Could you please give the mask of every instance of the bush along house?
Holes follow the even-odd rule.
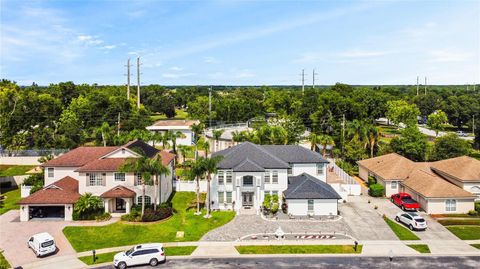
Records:
[[[42,217],[63,219],[68,221],[72,219],[75,202],[85,193],[89,193],[102,199],[105,211],[114,215],[128,214],[133,204],[141,204],[142,200],[141,174],[137,174],[133,172],[123,172],[122,166],[128,161],[132,161],[143,156],[153,159],[160,155],[162,164],[170,171],[169,175],[158,175],[158,186],[147,185],[145,192],[145,204],[160,203],[167,201],[173,191],[174,163],[174,155],[166,151],[161,151],[140,140],[134,140],[122,146],[106,147],[79,147],[42,165],[45,172],[45,187],[38,191],[20,200],[20,220],[25,221],[38,216],[39,211]],[[156,195],[158,201],[153,201]],[[156,188],[158,195],[154,194]]]
[[[289,215],[337,215],[337,207],[340,196],[330,185],[326,183],[327,161],[320,154],[297,145],[257,145],[249,142],[245,142],[233,147],[214,153],[213,156],[223,156],[217,167],[217,172],[212,181],[212,208],[222,210],[234,210],[240,214],[259,214],[266,195],[279,196],[279,201],[287,204]]]

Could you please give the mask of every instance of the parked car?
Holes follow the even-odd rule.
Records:
[[[458,131],[456,132],[459,137],[465,137],[468,135],[464,132],[462,131]]]
[[[153,243],[149,244],[144,244],[135,246],[128,251],[124,252],[117,253],[114,257],[114,264],[115,268],[124,269],[130,266],[149,264],[152,266],[157,266],[159,262],[164,262],[166,259],[164,252],[163,245],[159,243]]]
[[[395,220],[404,224],[411,230],[426,230],[427,228],[427,224],[424,218],[423,218],[415,213],[411,212],[401,212],[396,215]]]
[[[56,245],[54,239],[50,234],[45,232],[46,233],[41,233],[33,235],[28,241],[27,244],[28,247],[33,250],[37,257],[39,257],[54,253],[56,252]]]
[[[420,206],[418,202],[412,199],[412,198],[409,194],[405,193],[400,193],[396,194],[391,195],[391,201],[398,206],[402,208],[402,210],[406,211],[407,210],[417,210],[421,207]]]

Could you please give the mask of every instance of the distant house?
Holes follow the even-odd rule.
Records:
[[[245,142],[213,154],[213,156],[223,156],[222,160],[217,167],[218,171],[212,182],[212,205],[214,209],[232,209],[241,214],[249,211],[259,213],[265,194],[278,195],[280,204],[283,197],[288,205],[288,212],[293,215],[336,215],[339,196],[326,182],[326,167],[328,163],[320,154],[297,145],[257,145],[249,142]]]
[[[470,210],[474,210],[474,201],[480,198],[480,161],[466,156],[434,162],[414,162],[402,156],[394,153],[364,160],[358,161],[360,178],[367,181],[369,176],[374,177],[378,183],[385,187],[385,195],[388,197],[393,194],[400,192],[405,192],[410,194],[414,199],[418,201],[423,209],[430,214],[455,213],[466,213]]]
[[[181,132],[183,135],[183,137],[176,140],[177,145],[188,145],[188,146],[192,145],[194,137],[194,133],[192,130],[192,125],[201,123],[199,120],[159,120],[152,125],[145,128],[150,131],[157,132],[165,133],[166,131],[177,132]]]
[[[160,151],[140,140],[134,140],[122,146],[112,147],[79,147],[42,165],[45,171],[45,187],[29,196],[22,199],[19,203],[21,205],[20,216],[21,221],[27,221],[34,215],[36,211],[41,210],[46,213],[48,217],[62,218],[66,220],[72,220],[72,215],[75,203],[82,194],[90,193],[103,199],[105,212],[121,215],[130,212],[131,205],[142,203],[141,178],[140,174],[121,172],[120,168],[128,160],[142,156],[135,150],[140,149],[147,157],[152,158],[160,154],[162,160],[162,164],[168,167],[171,174],[167,176],[162,175],[159,180],[159,185],[156,202],[154,199],[154,186],[146,186],[145,202],[149,204],[165,202],[173,191],[174,155],[166,151]]]

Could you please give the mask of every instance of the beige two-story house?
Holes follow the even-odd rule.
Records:
[[[82,194],[90,193],[103,199],[105,212],[119,215],[129,213],[131,206],[135,204],[141,204],[142,198],[141,175],[127,172],[120,171],[123,164],[130,159],[138,158],[144,155],[150,158],[160,155],[163,165],[167,166],[170,171],[169,175],[160,175],[156,199],[154,202],[155,192],[155,187],[147,184],[145,194],[145,204],[160,203],[167,201],[173,191],[174,163],[174,155],[166,151],[161,151],[140,140],[134,140],[122,146],[110,147],[79,147],[65,154],[42,165],[45,171],[45,187],[29,196],[22,199],[19,203],[21,205],[20,216],[21,221],[26,221],[35,216],[37,211],[41,210],[46,217],[62,218],[66,220],[71,220],[75,203]]]

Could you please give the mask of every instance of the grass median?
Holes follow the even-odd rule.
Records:
[[[16,203],[21,199],[21,193],[20,189],[15,189],[2,194],[7,198],[1,202],[0,203],[0,215],[1,215],[11,210],[20,208],[18,207],[20,206]]]
[[[10,264],[9,263],[6,259],[3,254],[3,251],[0,251],[0,269],[6,269],[11,268]]]
[[[69,226],[64,228],[63,232],[73,247],[78,252],[90,250],[152,242],[198,241],[204,234],[231,221],[236,214],[232,211],[228,211],[212,212],[212,218],[206,219],[201,215],[198,216],[194,215],[195,209],[195,201],[196,195],[192,192],[176,192],[172,201],[175,213],[170,219],[158,223],[144,224],[131,224],[119,222],[103,226]],[[176,236],[177,231],[184,231],[184,237],[178,239]]]
[[[480,226],[446,226],[446,228],[456,236],[461,239],[464,240],[476,240],[480,239]]]
[[[397,223],[385,216],[383,218],[388,225],[391,229],[396,235],[400,240],[420,240],[420,238],[418,237],[412,232],[408,229]]]
[[[358,245],[356,252],[353,245],[270,245],[260,246],[254,245],[256,246],[237,246],[235,247],[240,254],[358,254],[362,252],[362,245]]]
[[[118,252],[110,252],[96,255],[96,259],[94,263],[93,258],[94,257],[90,256],[79,257],[79,261],[80,260],[87,265],[99,264],[109,262],[113,262],[113,259],[115,255],[120,252],[116,251]],[[184,256],[191,255],[191,254],[196,248],[196,246],[183,246],[181,247],[164,247],[164,251],[166,256]]]
[[[424,244],[409,244],[411,245],[406,245],[420,253],[431,253],[429,248],[428,245]]]

